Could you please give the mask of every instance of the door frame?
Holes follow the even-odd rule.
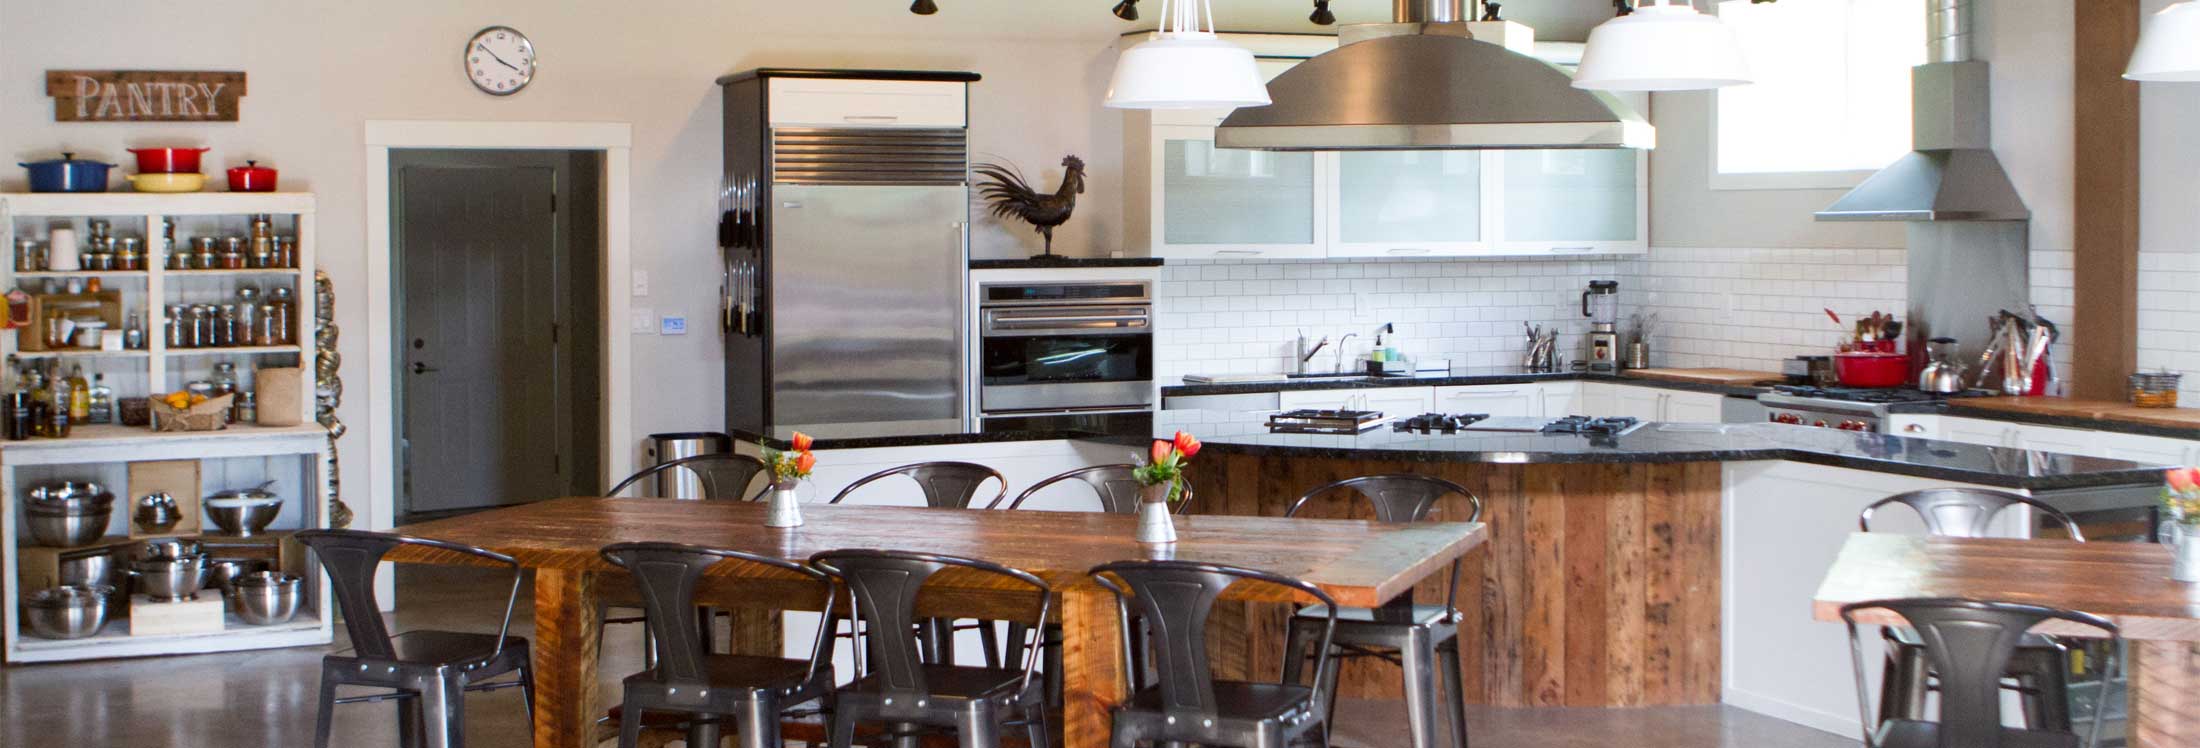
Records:
[[[393,149],[523,149],[600,151],[603,155],[600,215],[600,343],[599,379],[602,395],[599,483],[630,473],[634,461],[630,367],[632,340],[626,333],[632,298],[618,291],[631,285],[630,211],[631,124],[618,122],[493,122],[369,120],[365,123],[366,210],[368,458],[366,528],[385,531],[394,527],[397,468],[395,411],[394,286],[391,272],[393,256],[390,154]]]

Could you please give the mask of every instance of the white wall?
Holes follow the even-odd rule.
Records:
[[[1118,248],[1120,116],[1097,106],[1123,24],[1105,13],[1063,14],[1055,4],[999,0],[955,0],[941,16],[918,18],[893,1],[650,0],[619,3],[393,0],[365,4],[247,0],[210,5],[143,1],[85,3],[0,0],[0,153],[13,161],[50,157],[61,149],[121,162],[132,145],[206,145],[210,173],[252,158],[281,169],[284,188],[320,194],[320,263],[335,279],[347,379],[365,382],[363,121],[382,119],[619,121],[633,124],[633,268],[650,274],[653,295],[634,304],[689,316],[695,331],[684,337],[642,337],[630,362],[637,384],[634,433],[718,427],[719,345],[709,331],[715,308],[714,195],[720,172],[721,116],[716,76],[762,65],[973,70],[985,76],[971,94],[973,149],[981,159],[1010,159],[1051,188],[1064,153],[1085,156],[1092,185],[1056,245],[1069,253],[1100,254]],[[42,72],[59,68],[243,70],[250,76],[240,122],[232,124],[63,124],[53,122]],[[501,99],[478,93],[463,79],[456,56],[472,32],[491,23],[515,26],[534,39],[543,67],[533,87]],[[345,405],[348,494],[364,497],[366,441],[366,416],[362,385]],[[1020,256],[1037,250],[1037,236],[983,220],[974,234],[978,256]],[[24,189],[20,169],[0,170],[0,190]]]

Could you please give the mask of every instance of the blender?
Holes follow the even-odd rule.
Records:
[[[1585,369],[1591,372],[1612,373],[1618,371],[1618,339],[1616,330],[1618,282],[1613,280],[1593,280],[1582,294],[1582,314],[1591,320],[1591,329],[1587,337],[1588,350],[1585,359]]]

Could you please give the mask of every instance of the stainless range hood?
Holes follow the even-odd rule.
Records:
[[[1395,23],[1350,25],[1339,30],[1340,47],[1301,63],[1268,83],[1272,105],[1237,109],[1216,130],[1217,147],[1285,151],[1481,149],[1649,148],[1654,145],[1654,130],[1636,111],[1608,94],[1572,88],[1570,75],[1549,63],[1471,38],[1465,0],[1393,0]]]
[[[1913,68],[1913,151],[1872,176],[1815,217],[1821,221],[2023,221],[2031,215],[1991,149],[1989,63],[1971,59],[1971,0],[1929,0],[1929,62]]]

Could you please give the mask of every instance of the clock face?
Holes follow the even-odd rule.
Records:
[[[493,26],[481,30],[469,41],[463,58],[468,77],[477,88],[492,95],[512,95],[528,85],[536,70],[535,52],[529,39],[514,29],[503,26]]]

